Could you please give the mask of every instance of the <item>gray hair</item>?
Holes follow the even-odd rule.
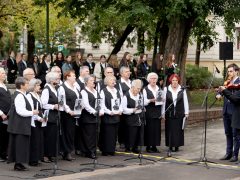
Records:
[[[56,72],[50,72],[48,73],[47,73],[46,77],[46,81],[47,83],[51,83],[53,81],[57,80],[59,78],[59,74]]]
[[[88,69],[89,71],[89,67],[87,66],[81,66],[79,71],[80,73],[81,74],[83,70]]]
[[[51,72],[56,72],[58,70],[62,71],[61,70],[58,66],[54,66],[51,68]]]
[[[130,70],[129,67],[123,66],[120,68],[120,74],[121,74],[126,70]]]
[[[34,70],[31,68],[26,68],[23,72],[23,76],[24,78],[27,74],[28,75],[29,72],[32,71],[34,75]]]
[[[108,85],[109,81],[111,80],[115,80],[116,82],[116,77],[112,75],[108,76],[107,75],[104,79],[104,84],[107,85]]]
[[[0,67],[0,73],[1,73],[5,72],[4,68]]]
[[[95,80],[95,75],[91,74],[92,75],[86,75],[88,76],[84,77],[84,81],[86,85],[87,83],[88,82],[90,78],[94,78]]]
[[[24,86],[28,80],[26,78],[22,77],[17,77],[17,79],[15,81],[16,89],[21,89],[21,86]]]
[[[39,79],[34,79],[36,78],[32,79],[29,81],[28,93],[29,92],[33,92],[35,87],[35,86],[39,84],[39,85],[43,82]]]
[[[149,82],[151,77],[153,76],[157,78],[158,78],[158,75],[154,72],[152,72],[148,74],[147,77],[147,81]]]
[[[135,79],[134,81],[133,79],[131,86],[134,87],[138,88],[142,88],[142,81],[139,79]]]

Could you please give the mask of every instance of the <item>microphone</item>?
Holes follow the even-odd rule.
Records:
[[[189,86],[181,86],[182,91],[183,90],[189,88]]]
[[[215,69],[216,67],[216,72],[219,73],[220,73],[220,71],[214,63]]]

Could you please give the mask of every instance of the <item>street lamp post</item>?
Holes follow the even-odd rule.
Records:
[[[46,0],[46,53],[49,53],[49,0]]]

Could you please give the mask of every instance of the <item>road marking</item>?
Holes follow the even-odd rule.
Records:
[[[186,163],[193,163],[197,161],[191,160],[180,158],[168,157],[164,157],[155,155],[141,154],[144,156],[142,157],[151,158],[160,159],[158,160],[164,159],[170,161],[174,161]],[[240,166],[236,165],[230,165],[219,163],[212,163],[208,162],[206,163],[210,166],[218,167],[231,168],[236,169],[240,169]],[[118,154],[131,155],[138,156],[138,154],[125,152],[115,152]],[[199,162],[199,164],[204,164],[204,162]]]

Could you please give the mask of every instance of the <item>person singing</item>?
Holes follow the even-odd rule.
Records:
[[[117,137],[118,128],[118,124],[120,120],[120,116],[122,113],[121,98],[120,93],[115,87],[116,81],[116,77],[112,75],[110,75],[105,77],[104,82],[106,86],[101,92],[101,97],[103,101],[103,105],[104,115],[101,120],[101,125],[100,136],[99,145],[101,152],[102,150],[102,155],[106,156],[109,155],[114,155],[115,153]]]
[[[0,162],[7,160],[7,149],[9,136],[7,130],[8,124],[7,126],[8,115],[10,110],[11,104],[11,94],[4,83],[4,82],[6,79],[6,73],[4,69],[2,68],[0,68]]]
[[[29,86],[28,91],[27,98],[34,108],[35,109],[39,111],[39,115],[37,116],[32,116],[31,129],[30,148],[29,166],[37,166],[39,165],[39,161],[42,160],[44,153],[44,140],[43,129],[44,131],[43,124],[41,124],[47,120],[45,119],[43,119],[42,108],[42,103],[39,95],[41,86],[40,87],[41,81],[42,80],[37,79],[33,79],[29,81]]]
[[[142,86],[142,81],[137,79],[132,81],[132,86],[128,92],[127,92],[123,98],[122,103],[123,110],[123,114],[125,114],[126,122],[126,138],[125,147],[126,147],[125,151],[127,152],[131,151],[135,153],[139,153],[138,146],[143,144],[141,137],[141,132],[142,134],[144,130],[142,125],[143,121],[142,106],[142,97],[140,93]]]
[[[162,107],[162,116],[164,120],[165,118],[165,137],[166,144],[170,149],[170,150],[175,152],[179,151],[179,147],[184,145],[184,131],[182,127],[183,127],[183,118],[186,117],[187,119],[189,112],[189,107],[187,95],[185,90],[181,88],[180,84],[179,86],[180,81],[180,77],[176,74],[174,74],[170,76],[169,81],[170,85],[164,88],[164,96],[165,102]],[[173,150],[173,147],[175,147],[175,150]]]
[[[74,159],[71,155],[71,153],[74,149],[74,144],[75,128],[76,120],[75,115],[77,115],[74,111],[75,105],[81,97],[80,93],[80,89],[77,89],[77,87],[75,83],[76,82],[76,78],[74,70],[69,70],[64,73],[64,78],[65,82],[60,86],[58,90],[59,90],[58,97],[62,103],[63,104],[60,104],[61,117],[61,121],[62,135],[60,141],[60,146],[63,153],[63,159],[69,161],[75,160]]]
[[[98,116],[102,116],[104,113],[102,109],[101,108],[101,102],[99,101],[100,97],[95,89],[95,76],[93,75],[89,75],[84,78],[85,84],[85,88],[81,92],[82,97],[83,107],[81,118],[81,126],[80,124],[82,134],[81,145],[80,149],[85,155],[87,157],[95,159],[96,158],[97,134],[98,132],[97,127],[99,119]]]
[[[46,84],[42,92],[41,99],[43,105],[43,109],[45,110],[49,110],[47,125],[45,129],[44,130],[44,152],[45,158],[42,160],[45,162],[49,162],[53,161],[53,157],[56,157],[56,146],[58,131],[57,123],[58,119],[58,101],[57,92],[58,84],[60,80],[59,74],[55,72],[49,72],[46,76]]]
[[[14,169],[15,170],[20,171],[24,171],[28,169],[22,164],[24,163],[28,163],[29,161],[29,151],[31,131],[31,119],[33,115],[38,115],[39,111],[38,110],[34,110],[32,106],[28,100],[26,96],[26,92],[29,84],[27,80],[22,77],[18,77],[15,82],[16,88],[16,90],[13,96],[13,100],[11,108],[9,115],[8,129],[9,135],[8,159],[9,162],[15,162]]]
[[[160,146],[161,138],[161,119],[160,121],[161,113],[161,106],[163,103],[162,97],[163,95],[162,91],[157,85],[158,75],[155,73],[149,73],[147,77],[147,80],[149,84],[144,88],[143,92],[144,100],[144,104],[146,107],[146,124],[144,132],[145,137],[144,142],[146,146],[146,151],[150,153],[156,152],[160,152],[159,151],[156,146]]]

